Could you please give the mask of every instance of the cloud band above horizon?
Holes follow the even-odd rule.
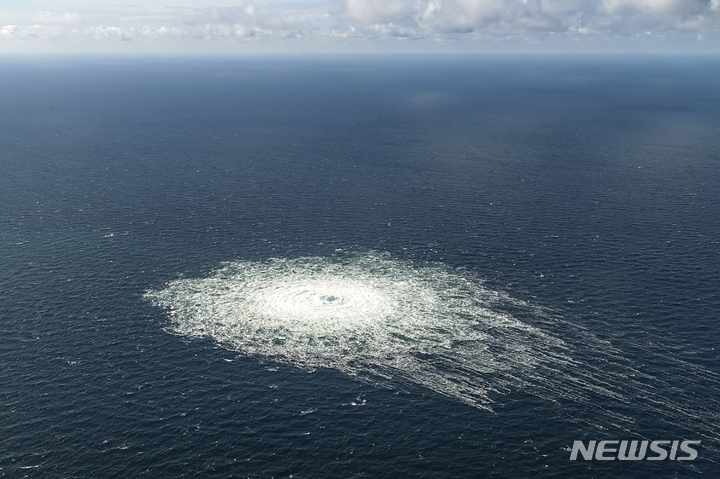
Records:
[[[0,10],[0,52],[64,51],[68,52],[161,51],[173,52],[272,51],[509,51],[522,46],[535,46],[535,50],[560,51],[584,45],[641,45],[681,43],[688,47],[711,52],[720,37],[720,0],[355,0],[275,4],[241,1],[234,5],[221,7],[201,2],[181,2],[147,1],[142,4],[116,4],[106,7],[85,1],[59,1],[43,0],[27,5],[16,1],[14,10]]]

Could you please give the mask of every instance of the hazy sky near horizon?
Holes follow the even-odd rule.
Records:
[[[426,52],[489,53],[532,52],[660,52],[711,53],[720,52],[720,0],[273,0],[110,0],[1,0],[0,5],[0,54],[51,53],[155,53],[290,52]]]

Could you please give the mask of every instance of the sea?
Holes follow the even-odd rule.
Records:
[[[720,61],[717,56],[559,55],[461,56],[248,55],[244,56],[41,57],[0,59],[0,478],[448,478],[720,478]],[[619,441],[667,441],[638,461],[618,459]],[[571,456],[575,442],[605,444],[605,453]],[[696,454],[676,448],[687,440]]]

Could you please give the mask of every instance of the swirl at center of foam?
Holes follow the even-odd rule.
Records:
[[[350,280],[324,278],[322,279],[280,281],[254,291],[247,299],[260,313],[282,322],[321,323],[334,322],[358,323],[383,320],[393,311],[395,302],[378,287]]]

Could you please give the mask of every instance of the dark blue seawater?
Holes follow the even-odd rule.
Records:
[[[672,478],[720,476],[720,317],[720,62],[713,58],[584,58],[564,57],[352,58],[288,58],[4,60],[0,61],[0,477],[501,478]],[[181,279],[210,279],[223,264],[257,265],[259,282],[274,258],[295,269],[296,261],[397,264],[400,272],[431,267],[466,278],[502,299],[486,306],[529,327],[527,336],[504,339],[502,330],[493,330],[481,363],[461,365],[454,352],[471,358],[483,341],[455,341],[441,354],[409,350],[414,365],[364,372],[364,364],[310,368],[292,355],[250,354],[236,343],[219,340],[210,317],[205,335],[179,335],[168,311],[147,298]],[[702,440],[695,461],[569,461],[573,441],[607,439]],[[468,391],[486,391],[486,408],[475,405],[453,387],[461,382]]]

